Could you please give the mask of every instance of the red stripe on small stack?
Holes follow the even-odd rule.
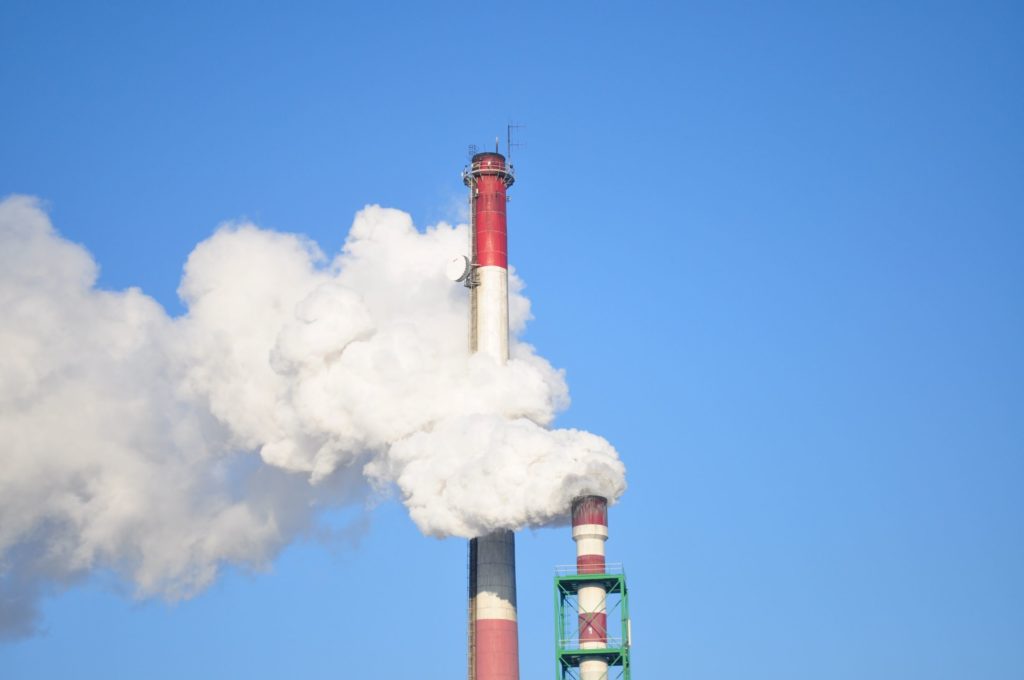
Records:
[[[607,642],[607,614],[603,612],[579,613],[579,639],[580,643],[593,642]]]
[[[573,527],[587,524],[608,525],[607,512],[607,498],[592,495],[580,497],[574,500],[572,507],[572,523]]]
[[[577,573],[582,574],[603,574],[606,568],[605,555],[581,555],[577,557]]]

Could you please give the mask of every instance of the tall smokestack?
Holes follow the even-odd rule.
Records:
[[[476,153],[462,177],[469,190],[472,248],[472,260],[467,282],[471,290],[470,346],[472,351],[483,353],[504,364],[509,355],[506,191],[515,182],[512,168],[499,152]],[[469,680],[518,680],[518,632],[517,625],[514,534],[510,531],[502,530],[470,540],[469,552]]]
[[[599,496],[584,496],[574,500],[572,506],[572,537],[576,544],[578,574],[604,574],[606,570],[605,553],[605,543],[608,537],[607,499]],[[578,591],[579,627],[579,641],[581,649],[601,649],[607,647],[607,614],[606,610],[607,592],[606,586],[599,581],[592,584],[581,586]],[[580,680],[606,680],[608,672],[608,661],[603,658],[592,658],[580,661]]]

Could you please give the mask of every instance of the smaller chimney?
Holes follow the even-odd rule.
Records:
[[[558,680],[608,680],[610,668],[618,668],[620,680],[631,680],[630,664],[631,629],[626,578],[621,564],[605,562],[605,544],[608,538],[608,498],[596,495],[576,497],[571,504],[572,536],[576,546],[577,559],[575,566],[557,567],[555,577],[555,653]],[[610,612],[612,628],[608,628]]]
[[[608,537],[607,498],[592,495],[576,498],[572,505],[572,534],[577,550],[577,574],[604,574],[606,570],[605,543]],[[581,586],[578,591],[579,631],[580,649],[599,649],[607,647],[607,591],[605,585],[596,581],[594,585]],[[580,680],[604,680],[608,674],[608,661],[602,658],[592,658],[580,662]]]

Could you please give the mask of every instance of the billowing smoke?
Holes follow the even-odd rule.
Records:
[[[610,443],[591,433],[546,428],[569,400],[563,375],[524,343],[514,341],[507,366],[467,351],[467,291],[444,278],[443,262],[468,248],[468,227],[439,224],[420,233],[404,212],[370,206],[357,214],[342,252],[329,261],[310,240],[245,224],[226,224],[190,254],[179,290],[188,312],[174,319],[138,288],[112,292],[95,288],[97,265],[85,249],[58,236],[36,199],[14,196],[0,204],[0,637],[32,632],[37,597],[102,568],[131,580],[138,596],[188,597],[211,582],[223,562],[260,568],[294,537],[315,529],[319,511],[397,490],[418,527],[427,535],[472,537],[494,529],[544,525],[564,517],[572,497],[586,492],[617,498],[625,488],[624,469]],[[509,323],[517,334],[529,319],[529,303],[512,274]]]

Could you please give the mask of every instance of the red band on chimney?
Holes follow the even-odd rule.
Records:
[[[604,555],[581,555],[577,557],[577,573],[582,574],[601,574],[605,573],[606,563]]]
[[[476,620],[475,627],[475,677],[479,680],[519,680],[517,625],[515,621],[500,619]]]
[[[603,612],[579,613],[579,639],[580,643],[593,642],[607,642],[607,614]]]
[[[504,157],[498,154],[479,154],[473,158],[476,178],[476,193],[474,197],[474,225],[476,249],[476,263],[480,266],[499,266],[507,269],[507,199],[506,166]]]
[[[573,501],[572,508],[572,526],[576,526],[588,524],[594,524],[608,526],[607,511],[607,499],[603,497],[590,495],[578,498]]]

